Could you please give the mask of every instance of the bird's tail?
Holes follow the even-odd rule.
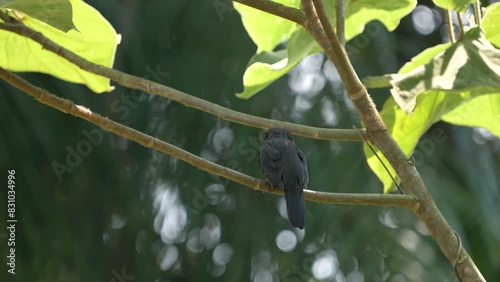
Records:
[[[303,190],[297,191],[285,191],[285,198],[287,210],[288,217],[292,226],[297,227],[300,229],[304,229],[305,214],[305,210],[304,197]]]

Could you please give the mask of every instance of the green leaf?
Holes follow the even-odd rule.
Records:
[[[12,9],[25,14],[31,17],[39,20],[51,26],[64,32],[67,32],[72,29],[77,29],[72,20],[72,6],[69,0],[16,0],[12,1],[0,1],[0,8],[5,8]]]
[[[257,53],[265,51],[271,51],[279,44],[284,42],[289,39],[294,30],[297,28],[297,24],[288,20],[276,16],[244,5],[236,2],[234,2],[234,8],[240,13],[244,27],[258,48]],[[277,2],[288,6],[296,8],[300,7],[300,0],[276,0],[272,2]]]
[[[485,8],[484,18],[482,22],[482,26],[484,30],[486,37],[491,43],[500,48],[500,21],[499,23],[500,15],[500,3],[494,3]]]
[[[442,45],[437,47],[424,56],[419,56],[418,61],[414,60],[409,65],[405,65],[400,73],[391,83],[393,86],[391,93],[396,101],[405,112],[410,113],[415,107],[417,95],[426,90],[432,89],[460,91],[473,91],[483,93],[491,93],[493,88],[500,92],[500,50],[495,49],[485,37],[479,28],[475,28],[468,31],[463,38],[441,53],[437,55],[425,64],[421,64],[434,53],[441,48],[446,48]]]
[[[457,125],[486,128],[499,138],[500,136],[500,92],[496,93],[497,94],[483,95],[479,96],[461,105],[452,111],[443,116],[443,121]]]
[[[433,153],[435,147],[435,143],[443,142],[439,132],[431,134],[430,139],[423,140],[418,148],[417,144],[420,138],[433,124],[442,119],[444,115],[458,108],[462,104],[466,105],[467,100],[482,94],[476,92],[468,91],[456,91],[456,92],[433,90],[428,90],[417,96],[417,106],[414,111],[410,114],[405,113],[398,105],[392,96],[388,99],[381,110],[380,114],[386,125],[389,132],[409,159],[413,153],[415,159],[414,162],[419,166],[425,157]],[[380,162],[365,143],[364,150],[368,164],[372,170],[382,182],[386,193],[394,189],[394,184],[388,173]],[[395,171],[380,151],[374,146],[374,150],[386,165],[391,175],[396,176]],[[498,118],[490,122],[498,122]]]
[[[405,74],[418,67],[424,65],[433,59],[437,55],[451,46],[451,43],[445,43],[427,49],[413,58],[407,63],[399,70],[398,74],[388,74],[380,76],[369,76],[363,79],[364,87],[371,88],[383,88],[392,86],[391,81],[392,81],[400,77],[401,74]]]
[[[443,8],[443,9],[454,10],[461,12],[466,12],[467,8],[468,8],[469,4],[473,3],[476,0],[433,0],[436,6]]]
[[[439,54],[447,49],[451,46],[451,43],[443,43],[445,44],[440,44],[429,48],[425,50],[413,58],[412,57],[411,61],[407,63],[399,70],[398,74],[406,74],[420,66],[422,66],[426,64]]]
[[[346,1],[347,5],[345,11],[346,18],[345,23],[345,29],[346,41],[362,33],[367,23],[376,20],[380,21],[389,31],[395,30],[403,17],[407,15],[416,7],[417,1],[413,0],[394,0],[380,1],[368,0],[356,1],[352,0],[350,1]],[[329,0],[333,2],[336,0]],[[334,21],[331,22],[335,25]]]
[[[309,33],[304,29],[300,27],[292,36],[288,44],[288,49],[270,53],[264,53],[268,57],[272,57],[275,59],[271,61],[264,59],[260,59],[264,57],[262,53],[254,55],[250,62],[252,62],[245,72],[243,77],[243,81],[245,88],[243,92],[236,94],[238,98],[248,99],[288,72],[305,57],[309,54],[319,52],[319,47]]]
[[[432,125],[442,119],[456,124],[485,127],[498,134],[500,102],[499,101],[500,85],[492,86],[492,82],[498,83],[498,75],[492,70],[497,70],[500,58],[497,51],[480,34],[479,29],[472,29],[465,36],[463,40],[453,45],[443,44],[425,50],[400,69],[399,74],[409,77],[413,74],[421,80],[430,74],[420,70],[434,65],[436,60],[441,60],[442,63],[431,69],[433,74],[438,77],[455,69],[454,73],[456,77],[450,76],[451,82],[459,79],[460,83],[453,83],[451,90],[431,90],[432,83],[424,84],[421,92],[416,95],[416,106],[411,114],[405,112],[398,104],[393,95],[387,100],[380,113],[390,133],[409,159],[412,153],[418,165],[427,155],[432,154],[435,147],[435,143],[440,142],[442,136],[437,136],[433,133],[429,139],[422,140],[418,147],[419,139]],[[369,166],[383,183],[385,192],[392,190],[394,186],[391,178],[381,163],[365,144],[364,150]],[[395,171],[378,149],[374,148],[378,155],[387,166],[391,174],[395,176]],[[488,73],[487,69],[493,72]]]
[[[71,30],[65,33],[29,16],[25,16],[20,20],[28,27],[40,32],[53,41],[92,62],[112,68],[116,49],[120,37],[113,28],[97,10],[80,0],[72,1],[75,23],[79,26],[79,31]],[[41,45],[27,38],[4,30],[0,30],[0,40],[4,45],[0,54],[0,65],[4,68],[14,71],[23,72],[39,72],[49,74],[70,82],[84,84],[97,93],[113,90],[108,79],[85,71],[55,54],[43,49]]]
[[[267,62],[256,60],[257,55],[252,58],[244,76],[244,91],[235,95],[241,98],[248,99],[285,74],[307,56],[322,51],[315,41],[302,27],[298,27],[292,34],[287,45],[287,57],[283,57],[283,53],[279,54],[282,60],[279,64],[271,64]],[[378,20],[384,24],[390,32],[394,30],[398,25],[402,17],[411,12],[416,5],[417,0],[390,0],[388,1],[346,1],[346,10],[345,8],[346,21],[345,40],[348,41],[363,32],[366,24],[373,20]],[[334,0],[326,0],[325,4],[331,22],[335,26],[334,5]],[[277,23],[268,20],[268,24],[260,36],[264,37],[271,31],[279,27]],[[245,27],[253,39],[253,31],[249,31],[249,27],[245,23]],[[259,50],[263,48],[258,44]],[[243,13],[241,17],[246,17]],[[273,16],[274,21],[277,18]]]
[[[365,77],[362,81],[365,87],[370,88],[384,88],[391,87],[391,85],[390,81],[394,79],[397,74],[385,74],[387,75],[377,76],[371,76]]]

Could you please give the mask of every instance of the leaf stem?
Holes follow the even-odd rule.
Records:
[[[474,3],[473,8],[474,6],[474,13],[476,24],[477,26],[481,26],[482,17],[481,8],[481,2],[480,0],[476,0]]]
[[[345,47],[345,26],[344,5],[344,0],[336,0],[336,6],[335,4],[336,12],[336,30],[337,36],[341,45]]]
[[[457,20],[459,24],[459,30],[460,30],[458,39],[461,40],[459,39],[463,38],[464,34],[464,25],[462,20],[461,13],[457,11],[456,12]]]
[[[451,10],[447,10],[449,9],[445,10],[445,14],[447,25],[448,34],[450,39],[450,41],[452,44],[456,42],[454,28],[454,23],[453,25]]]
[[[234,0],[234,2],[237,2],[259,10],[264,11],[272,10],[274,15],[287,19],[300,25],[304,25],[306,20],[304,12],[298,9],[284,5],[280,3],[275,2],[268,0]]]

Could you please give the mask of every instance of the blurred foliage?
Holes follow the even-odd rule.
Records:
[[[89,123],[46,107],[2,81],[0,87],[0,172],[15,168],[17,177],[16,190],[16,274],[14,278],[1,267],[0,281],[387,281],[454,281],[452,268],[422,224],[411,212],[401,208],[307,204],[306,230],[302,232],[294,231],[286,220],[282,198],[258,192],[208,174],[177,160],[102,131]],[[240,16],[226,0],[204,1],[89,1],[124,38],[116,53],[115,68],[156,81],[224,106],[250,114],[317,126],[348,128],[360,125],[359,118],[345,94],[335,68],[319,54],[308,57],[290,72],[250,100],[237,99],[233,94],[243,90],[242,78],[247,63],[257,50],[242,25]],[[489,282],[500,276],[500,224],[496,215],[500,214],[500,141],[484,129],[460,127],[440,122],[430,127],[417,146],[419,157],[414,159],[437,204]],[[22,73],[30,82],[124,124],[167,141],[193,153],[248,174],[264,178],[257,163],[257,149],[262,131],[228,122],[162,98],[120,87],[104,95],[94,95],[84,86],[63,82],[47,75]],[[390,33],[378,22],[369,23],[364,32],[349,42],[347,50],[360,77],[393,73],[422,50],[443,42],[442,26],[438,24],[433,33],[425,36],[417,33],[411,14],[402,20],[395,32]],[[366,164],[361,143],[313,140],[297,137],[296,141],[308,158],[311,188],[322,191],[380,193],[383,189]],[[370,91],[379,109],[390,94],[387,89]],[[68,166],[69,172],[56,174],[53,167],[55,162]],[[0,254],[6,258],[5,233],[0,233]],[[436,132],[443,132],[439,142],[432,141]],[[0,203],[6,203],[6,193],[2,188]],[[2,220],[0,230],[6,230]]]

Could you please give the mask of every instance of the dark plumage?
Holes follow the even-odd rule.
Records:
[[[304,199],[303,189],[307,188],[308,180],[308,176],[307,163],[303,152],[297,148],[290,133],[286,129],[280,128],[274,128],[266,131],[264,141],[261,145],[260,150],[259,161],[260,165],[273,187],[281,189],[284,189],[285,198],[288,216],[292,226],[304,229],[305,214]]]

